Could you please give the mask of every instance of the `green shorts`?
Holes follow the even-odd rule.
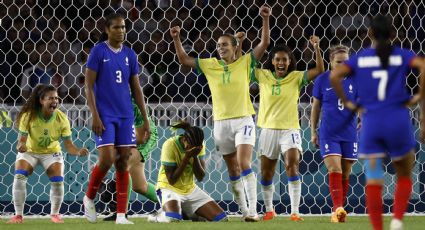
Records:
[[[156,148],[158,139],[158,133],[157,128],[155,124],[151,118],[149,118],[150,130],[150,136],[146,144],[137,145],[137,149],[139,152],[142,159],[141,162],[145,162],[149,157],[152,151]]]

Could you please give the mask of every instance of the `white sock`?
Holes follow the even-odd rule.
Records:
[[[265,207],[266,208],[266,212],[270,212],[274,210],[273,205],[273,197],[274,189],[274,185],[273,183],[270,185],[262,185],[263,198]]]
[[[243,176],[243,179],[244,183],[243,183],[247,197],[248,200],[249,212],[250,215],[256,215],[257,213],[257,183],[256,176],[254,172],[252,172],[245,176]]]
[[[122,218],[126,219],[125,214],[126,213],[117,213],[117,219],[122,219]]]
[[[245,195],[244,186],[241,178],[240,178],[236,180],[231,180],[230,182],[232,186],[232,190],[236,203],[238,204],[241,211],[244,216],[248,214],[248,210],[247,203],[245,197]]]
[[[288,192],[290,197],[291,207],[291,214],[299,214],[299,209],[301,194],[301,182],[299,179],[294,181],[289,181],[288,186]]]
[[[60,208],[62,203],[64,199],[64,183],[62,182],[51,182],[50,195],[51,211],[51,215],[59,214]]]
[[[15,174],[12,189],[14,206],[16,215],[23,215],[24,205],[27,191],[26,190],[27,177],[21,174]]]

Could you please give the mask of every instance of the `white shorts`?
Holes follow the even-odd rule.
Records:
[[[24,160],[30,164],[33,168],[34,169],[40,163],[44,168],[46,170],[54,163],[60,163],[64,166],[64,161],[63,154],[60,152],[49,154],[36,154],[27,152],[23,153],[18,152],[16,159],[16,161],[23,160]],[[61,175],[64,175],[64,167],[62,167]]]
[[[197,186],[196,185],[194,189],[190,194],[184,195],[182,195],[175,192],[169,189],[164,188],[160,189],[160,198],[161,206],[162,206],[169,201],[174,200],[176,200],[181,208],[181,211],[190,216],[194,215],[197,210],[208,202],[213,201],[213,199],[201,189]]]
[[[231,153],[236,152],[236,147],[241,144],[248,144],[253,146],[255,145],[256,133],[255,125],[252,117],[250,116],[238,118],[214,121],[214,138],[217,152],[222,155],[226,155]]]
[[[303,151],[302,150],[302,141],[299,129],[279,130],[263,128],[260,133],[259,142],[259,146],[258,151],[260,155],[265,156],[270,159],[275,160],[279,158],[279,153],[285,154],[289,149],[294,148],[298,149],[302,155]]]

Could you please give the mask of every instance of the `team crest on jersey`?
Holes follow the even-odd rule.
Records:
[[[129,66],[127,65],[129,65],[129,60],[127,56],[125,59],[125,65]]]
[[[353,93],[353,87],[351,83],[349,86],[349,93]]]
[[[48,129],[44,129],[44,133],[43,131],[44,135],[48,135]]]
[[[325,144],[325,152],[329,152],[330,150],[329,149],[329,145],[327,144]]]

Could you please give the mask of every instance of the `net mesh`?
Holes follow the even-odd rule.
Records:
[[[212,113],[210,92],[204,76],[178,64],[169,30],[171,26],[178,25],[182,27],[181,38],[186,52],[195,57],[208,57],[216,55],[215,41],[220,34],[245,31],[247,36],[242,49],[247,52],[259,43],[261,23],[259,8],[266,1],[248,0],[217,1],[199,0],[139,0],[83,1],[43,0],[37,1],[5,0],[0,3],[1,26],[0,31],[1,50],[0,61],[0,101],[1,105],[0,158],[0,213],[13,213],[12,192],[17,133],[12,124],[20,107],[38,82],[53,84],[57,88],[62,101],[61,109],[67,113],[71,121],[74,140],[78,146],[87,146],[91,152],[88,158],[78,158],[65,154],[65,201],[60,211],[65,214],[82,214],[82,199],[87,185],[90,168],[98,160],[90,128],[90,115],[84,95],[84,66],[89,52],[98,39],[104,26],[104,17],[112,12],[118,12],[126,16],[127,44],[135,50],[142,68],[140,79],[151,115],[158,127],[159,144],[145,164],[147,181],[155,183],[159,166],[160,145],[172,134],[166,127],[172,122],[182,118],[204,128],[207,141],[207,176],[200,185],[206,191],[227,211],[231,213],[238,211],[233,201],[226,167],[223,160],[215,152],[212,130]],[[308,37],[314,34],[320,36],[326,64],[328,64],[328,47],[333,44],[346,44],[353,53],[371,44],[367,34],[367,27],[372,17],[378,13],[390,14],[393,18],[396,31],[394,42],[418,53],[423,53],[425,37],[425,3],[420,0],[395,1],[359,0],[338,3],[314,0],[297,0],[281,1],[273,0],[266,3],[272,8],[271,27],[271,48],[276,44],[284,43],[291,47],[297,60],[297,70],[304,70],[314,65],[313,49],[308,44]],[[300,167],[302,178],[302,191],[301,212],[313,214],[328,213],[332,210],[327,181],[327,173],[319,153],[310,142],[309,120],[312,83],[301,91],[299,110],[302,129],[304,154]],[[49,196],[49,181],[42,168],[38,167],[28,179],[25,214],[42,215],[50,213]],[[414,187],[408,211],[412,213],[425,212],[425,159],[422,147],[418,142],[416,163],[413,174]],[[347,206],[348,212],[365,213],[363,165],[356,163],[353,168]],[[286,175],[281,161],[276,168],[274,202],[277,213],[289,213],[290,209]],[[385,166],[387,171],[383,196],[387,214],[391,210],[394,187],[394,170],[386,159]],[[130,213],[144,214],[159,207],[134,192],[131,198]],[[418,89],[418,82],[414,74],[407,76],[407,85],[412,93]],[[419,108],[415,107],[411,110],[413,124],[418,128]],[[259,90],[254,84],[251,88],[251,96],[257,108]],[[252,169],[259,174],[259,162],[255,156]],[[258,185],[259,210],[263,210],[262,195]],[[106,203],[98,200],[98,212],[104,212]]]

